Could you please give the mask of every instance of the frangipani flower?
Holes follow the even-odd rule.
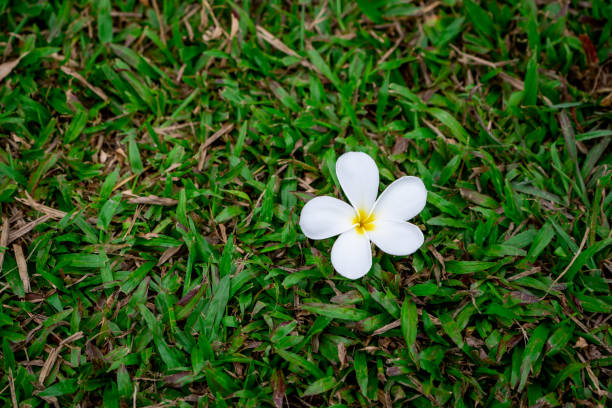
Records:
[[[401,177],[388,186],[377,200],[379,173],[375,162],[369,155],[359,152],[348,152],[339,157],[336,164],[336,173],[340,184],[351,205],[333,197],[323,196],[312,199],[303,207],[300,218],[300,226],[304,234],[309,238],[317,240],[324,239],[339,235],[331,250],[331,261],[336,271],[349,279],[357,279],[367,274],[372,264],[371,242],[387,254],[403,256],[414,253],[424,242],[424,236],[417,226],[406,221],[419,214],[426,204],[427,191],[420,178],[409,176]]]

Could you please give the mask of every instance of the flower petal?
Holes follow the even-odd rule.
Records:
[[[332,247],[331,258],[332,263],[336,271],[343,276],[350,279],[357,279],[367,274],[372,265],[372,255],[370,242],[366,234],[360,234],[354,229],[343,233],[338,238]]]
[[[368,232],[369,237],[372,242],[383,251],[392,255],[408,255],[413,253],[421,247],[424,242],[424,236],[420,229],[415,225],[407,222],[399,221],[377,220],[375,228]]]
[[[325,239],[342,233],[352,228],[355,215],[354,209],[348,204],[335,198],[327,196],[320,196],[308,201],[301,211],[300,220],[299,224],[303,232],[308,238],[315,239]]]
[[[421,179],[417,177],[405,176],[395,181],[386,188],[378,199],[374,206],[374,214],[376,219],[404,221],[412,218],[422,211],[425,205],[427,197],[427,191]]]
[[[375,203],[379,185],[379,174],[378,169],[373,159],[367,154],[360,152],[348,152],[339,157],[336,163],[336,173],[340,184],[345,194],[352,205],[357,209],[369,213]]]

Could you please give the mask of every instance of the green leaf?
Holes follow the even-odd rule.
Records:
[[[143,165],[139,150],[134,138],[130,137],[129,141],[128,150],[128,155],[131,167],[134,174],[139,174],[143,172]]]
[[[538,64],[535,54],[529,61],[527,65],[527,69],[524,84],[523,100],[523,104],[527,106],[532,106],[536,105],[537,101],[538,91]]]
[[[219,265],[219,270],[220,278],[232,273],[232,267],[233,239],[233,235],[230,235],[227,239],[221,258]]]
[[[477,4],[470,0],[464,0],[464,4],[467,10],[467,14],[477,30],[485,35],[490,37],[494,37],[496,31],[493,24],[493,21],[488,13]]]
[[[451,177],[455,175],[458,168],[462,162],[461,157],[462,156],[456,155],[445,165],[439,178],[438,179],[437,184],[442,186],[446,184],[451,178]]]
[[[368,383],[368,371],[366,354],[359,351],[355,353],[354,360],[354,366],[356,378],[360,388],[362,394],[367,397]]]
[[[612,130],[604,129],[606,130],[596,130],[583,133],[576,135],[575,136],[575,140],[580,141],[584,141],[602,137],[605,137],[612,136]]]
[[[520,256],[526,256],[526,251],[511,245],[499,244],[488,247],[483,251],[486,256],[491,257]]]
[[[464,345],[464,341],[461,333],[461,329],[458,325],[455,319],[449,313],[445,313],[439,317],[442,327],[444,331],[455,343],[461,350]]]
[[[193,371],[195,375],[199,374],[204,368],[207,361],[214,359],[214,353],[211,345],[208,340],[205,336],[200,336],[196,345],[192,348],[191,359]]]
[[[115,170],[108,174],[103,183],[100,189],[99,198],[101,202],[103,202],[109,199],[115,186],[118,179],[119,173],[119,167],[116,167]]]
[[[43,397],[56,397],[68,394],[74,393],[78,388],[78,383],[76,379],[67,379],[52,385],[39,393],[38,392],[38,396]]]
[[[108,43],[112,42],[113,36],[112,28],[113,29],[111,13],[111,0],[99,0],[97,7],[98,13],[98,17],[97,21],[98,25],[98,37],[101,43]]]
[[[463,29],[463,24],[466,18],[463,17],[454,19],[451,23],[446,26],[439,36],[436,36],[434,40],[437,47],[444,47],[448,42],[452,41],[455,37],[459,35]]]
[[[462,188],[460,190],[461,195],[467,200],[472,202],[480,206],[487,208],[495,209],[499,207],[499,203],[491,197],[487,195],[480,193],[476,191]]]
[[[132,272],[129,276],[121,286],[121,291],[128,294],[134,290],[142,281],[146,276],[153,268],[155,266],[155,262],[146,262]]]
[[[418,296],[430,296],[435,294],[438,290],[438,285],[432,282],[426,282],[424,283],[417,284],[409,288],[409,290],[413,295]]]
[[[130,376],[125,367],[125,366],[121,365],[117,371],[117,386],[119,394],[124,397],[128,397],[132,394],[133,390],[132,382]]]
[[[222,224],[244,213],[240,206],[228,206],[223,208],[221,212],[215,216],[215,223]],[[270,212],[271,215],[271,209]]]
[[[330,377],[325,377],[315,381],[308,386],[304,392],[302,396],[311,396],[320,394],[325,392],[333,388],[336,384],[336,379],[332,376],[328,376]]]
[[[442,109],[436,108],[431,108],[426,111],[448,128],[453,136],[459,141],[466,145],[469,138],[469,135],[462,125],[450,114]]]
[[[334,319],[340,319],[352,321],[360,321],[370,316],[370,313],[366,311],[353,308],[330,304],[312,303],[308,304],[303,304],[301,309]]]
[[[544,346],[548,337],[549,329],[543,325],[539,325],[531,334],[531,335],[523,353],[521,366],[520,367],[520,380],[518,388],[518,392],[521,392],[525,386],[530,373],[536,362],[540,356]]]
[[[479,272],[488,270],[498,265],[497,262],[473,261],[449,261],[445,263],[446,271],[449,273],[462,274],[466,274]]]
[[[324,376],[323,372],[318,368],[316,364],[307,360],[303,357],[299,355],[282,349],[279,349],[274,351],[282,358],[291,364],[300,367],[308,372],[315,377],[320,378]]]
[[[185,189],[181,189],[179,193],[179,197],[176,210],[177,220],[185,227],[189,226],[189,222],[187,218],[187,200],[186,193]]]
[[[62,262],[66,262],[70,266],[76,268],[100,268],[104,266],[107,261],[107,257],[102,254],[91,254],[82,253],[76,254],[65,255],[60,258]]]
[[[572,338],[574,333],[574,327],[567,325],[562,325],[557,328],[547,341],[549,348],[546,354],[548,356],[553,356],[563,350]]]
[[[276,196],[275,191],[276,177],[274,176],[269,179],[267,184],[262,202],[260,217],[260,220],[264,222],[269,222],[272,220],[273,214],[274,197]]]
[[[412,348],[415,344],[417,335],[417,329],[418,315],[416,305],[410,299],[406,298],[402,304],[400,321],[401,319],[401,328],[403,336],[408,348]]]
[[[340,82],[336,76],[332,72],[329,66],[323,59],[319,53],[313,48],[313,49],[308,50],[308,54],[313,65],[338,88],[340,87]]]
[[[31,175],[28,184],[28,190],[30,191],[34,190],[39,183],[41,179],[57,162],[59,155],[57,154],[49,154],[36,169]]]
[[[384,4],[384,1],[376,0],[357,0],[356,2],[359,8],[372,22],[376,23],[380,23],[383,21],[382,14],[380,10],[380,6]]]
[[[383,83],[379,91],[376,112],[377,124],[379,128],[383,126],[383,116],[385,112],[387,105],[389,97],[389,84],[390,76],[389,72],[385,73],[385,74]]]
[[[458,217],[462,215],[455,205],[445,199],[436,193],[428,190],[427,197],[427,202],[431,204],[439,209],[443,212],[450,215]]]
[[[16,368],[15,363],[15,359],[14,354],[11,348],[8,340],[4,337],[2,340],[3,359],[3,363],[4,371],[8,374],[9,369],[15,371]]]
[[[230,376],[223,371],[219,369],[212,367],[206,367],[205,370],[206,378],[208,386],[216,393],[220,394],[217,396],[226,396],[235,391],[239,388],[231,376]]]
[[[107,230],[116,212],[120,205],[121,196],[118,194],[110,199],[106,201],[100,210],[98,217],[97,225],[103,230]]]
[[[534,262],[542,252],[550,243],[555,236],[554,229],[550,223],[546,223],[538,232],[528,252],[527,258],[530,262]]]
[[[76,140],[81,134],[87,123],[88,117],[86,110],[79,109],[73,118],[64,135],[64,143],[68,144]]]
[[[230,285],[230,275],[225,275],[219,282],[219,283],[215,289],[215,292],[212,298],[208,304],[204,313],[204,317],[202,321],[202,326],[204,334],[211,340],[215,339],[220,328],[220,324],[225,312],[229,297]]]
[[[592,245],[579,254],[569,269],[568,269],[564,278],[567,282],[571,282],[576,274],[587,262],[590,259],[597,253],[602,250],[612,245],[612,237],[609,237]]]

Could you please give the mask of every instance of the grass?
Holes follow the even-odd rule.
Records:
[[[435,3],[395,1],[214,1],[142,0],[4,1],[0,1],[0,195],[2,214],[0,293],[1,362],[0,399],[4,407],[285,406],[605,407],[610,403],[612,362],[611,297],[612,135],[612,6],[604,0],[559,2],[443,0]],[[412,257],[392,257],[376,251],[372,271],[362,280],[349,281],[334,273],[328,257],[333,240],[308,241],[296,225],[302,205],[314,195],[341,195],[334,171],[335,159],[344,152],[356,150],[373,155],[381,170],[381,189],[402,174],[421,176],[429,191],[427,208],[414,221],[423,228],[427,243]]]

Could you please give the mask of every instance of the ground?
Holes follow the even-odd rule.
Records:
[[[612,6],[607,0],[550,2],[538,0],[346,1],[259,1],[97,0],[18,1],[0,0],[0,260],[1,402],[6,407],[142,407],[147,406],[330,407],[476,407],[603,407],[610,403],[612,352],[611,310],[612,118]],[[332,240],[306,240],[297,223],[304,202],[319,194],[343,198],[335,173],[335,160],[346,151],[364,151],[373,157],[381,170],[381,189],[403,174],[421,177],[429,191],[426,209],[413,220],[425,234],[425,245],[411,257],[394,257],[375,250],[372,271],[362,279],[350,281],[335,273],[329,260]]]

